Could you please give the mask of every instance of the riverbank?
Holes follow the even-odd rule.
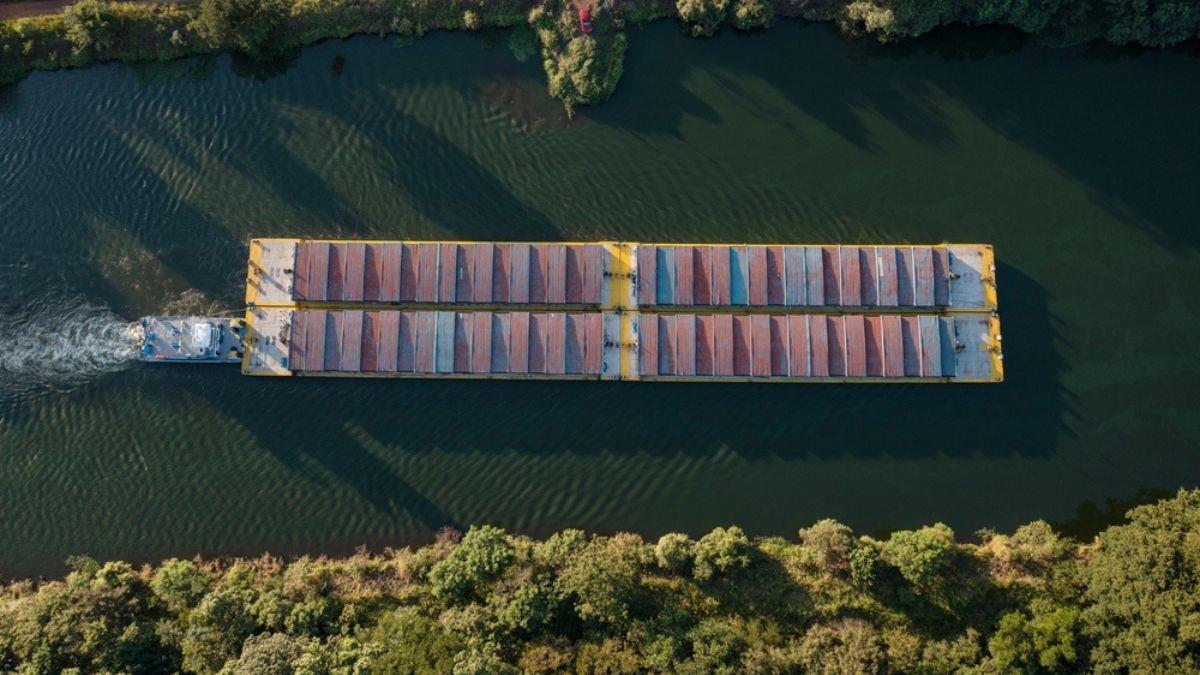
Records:
[[[674,16],[693,37],[710,37],[726,26],[745,31],[768,29],[778,17],[835,22],[850,35],[871,35],[884,42],[917,36],[949,23],[1010,25],[1051,45],[1067,45],[1102,39],[1115,43],[1162,47],[1194,38],[1200,30],[1200,6],[1181,0],[1150,5],[1132,0],[1111,0],[1099,6],[1086,0],[1062,0],[1030,6],[1022,3],[969,3],[961,0],[932,3],[912,3],[895,0],[818,0],[798,2],[783,0],[615,0],[460,0],[434,5],[416,0],[373,0],[352,3],[341,0],[202,0],[197,4],[109,3],[98,0],[83,0],[49,16],[26,16],[62,6],[39,2],[8,5],[10,19],[0,22],[0,83],[15,81],[31,71],[81,67],[93,62],[165,60],[224,51],[239,52],[258,60],[270,60],[317,41],[363,33],[418,37],[435,30],[479,30],[486,27],[517,28],[511,40],[514,51],[524,55],[540,52],[551,94],[570,107],[603,101],[611,96],[623,72],[628,28]],[[583,8],[592,9],[594,29],[584,34],[578,16]]]
[[[1200,525],[1200,491],[1180,491],[1175,497],[1131,510],[1124,521],[1084,544],[1061,536],[1041,520],[1006,535],[984,530],[974,543],[960,543],[944,524],[897,532],[884,540],[858,536],[833,519],[800,529],[796,538],[749,539],[738,527],[716,528],[698,539],[670,533],[650,544],[634,534],[594,535],[567,529],[539,542],[488,526],[472,528],[464,535],[445,529],[431,546],[344,558],[169,560],[154,568],[76,557],[65,581],[11,583],[0,596],[0,668],[25,672],[234,672],[332,674],[367,672],[543,673],[564,672],[780,673],[987,672],[1189,672],[1200,668],[1194,601],[1200,591],[1200,560],[1193,540]]]

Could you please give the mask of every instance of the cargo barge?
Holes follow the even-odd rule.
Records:
[[[494,378],[501,380],[573,380],[727,382],[1002,382],[1003,362],[992,246],[973,244],[901,246],[583,243],[492,243],[488,241],[365,241],[253,239],[247,269],[246,318],[154,317],[143,319],[143,361],[240,363],[244,374],[260,376]]]
[[[879,246],[720,245],[609,243],[539,243],[335,241],[260,239],[252,241],[247,300],[250,304],[293,304],[328,307],[374,305],[612,309],[675,311],[730,307],[749,311],[794,308],[819,311],[861,307],[877,311],[996,311],[993,248],[985,245]]]
[[[245,316],[225,345],[247,375],[738,382],[1002,382],[1003,366],[992,247],[967,244],[913,246],[644,244],[623,242],[576,243],[353,241],[258,239],[251,242]],[[192,316],[191,323],[213,321]]]

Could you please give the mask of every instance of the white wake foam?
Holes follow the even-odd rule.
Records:
[[[8,388],[24,389],[48,387],[54,389],[76,385],[106,373],[115,372],[135,360],[138,347],[138,324],[125,321],[105,308],[88,304],[80,298],[56,300],[32,306],[15,316],[0,314],[0,382]]]

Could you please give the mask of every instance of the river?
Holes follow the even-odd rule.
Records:
[[[821,517],[835,517],[866,533],[942,520],[966,536],[979,527],[1008,528],[1038,518],[1069,520],[1081,502],[1200,484],[1200,229],[1196,222],[1200,177],[1200,61],[1195,50],[1043,49],[1005,31],[956,29],[894,46],[844,41],[828,26],[785,22],[767,34],[686,40],[670,22],[633,32],[623,81],[612,100],[568,119],[545,93],[539,63],[514,59],[503,33],[435,34],[413,43],[372,37],[322,43],[273,71],[219,58],[35,74],[0,96],[0,577],[59,573],[69,553],[152,561],[173,555],[336,553],[425,542],[441,526],[489,522],[538,536],[566,527],[661,534],[737,523],[752,533],[787,535]],[[996,246],[1007,381],[999,385],[751,385],[289,380],[246,378],[222,366],[154,366],[131,363],[122,325],[146,313],[225,311],[241,307],[246,241],[253,236],[754,242],[988,242]]]

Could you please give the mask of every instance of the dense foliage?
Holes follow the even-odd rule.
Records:
[[[627,48],[627,37],[623,31],[624,17],[618,10],[593,17],[593,31],[589,34],[583,34],[578,27],[579,17],[572,3],[552,0],[531,10],[527,18],[528,24],[538,37],[550,94],[563,101],[570,111],[576,105],[603,101],[613,94],[623,71],[624,54]]]
[[[1196,0],[805,0],[632,0],[592,5],[595,30],[588,36],[580,30],[576,3],[565,0],[229,0],[200,0],[195,4],[155,4],[80,0],[59,15],[0,22],[0,83],[14,81],[31,70],[82,66],[94,61],[173,59],[192,54],[234,50],[257,59],[275,59],[305,44],[362,33],[420,36],[431,30],[478,30],[485,27],[519,27],[511,43],[518,58],[528,59],[535,43],[540,51],[551,94],[569,106],[599,102],[611,96],[623,72],[627,27],[675,15],[692,36],[713,36],[728,24],[741,31],[771,27],[777,15],[835,22],[851,34],[869,34],[885,41],[920,35],[946,23],[1008,24],[1053,44],[1071,44],[1097,39],[1159,47],[1178,43],[1200,34],[1200,3]]]
[[[1113,526],[1086,545],[1059,536],[1044,521],[1026,525],[1009,536],[983,531],[977,544],[959,543],[944,524],[894,533],[885,541],[857,536],[836,521],[824,520],[799,531],[797,541],[774,538],[752,540],[736,527],[719,528],[698,539],[671,533],[650,544],[635,535],[592,536],[570,529],[538,542],[483,525],[461,536],[446,531],[429,547],[342,559],[196,561],[170,560],[153,569],[75,557],[65,581],[12,583],[0,595],[0,670],[27,673],[98,672],[294,673],[443,672],[647,672],[704,673],[1197,672],[1200,668],[1200,490],[1132,510],[1127,524]]]

